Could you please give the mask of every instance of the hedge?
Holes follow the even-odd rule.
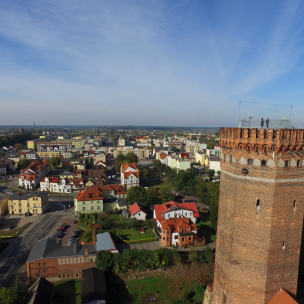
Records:
[[[146,242],[150,242],[157,241],[157,239],[155,238],[151,238],[147,239],[135,240],[126,241],[128,240],[124,240],[122,241],[128,244],[134,244]]]

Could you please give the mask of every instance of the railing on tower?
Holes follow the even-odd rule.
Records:
[[[263,128],[278,129],[290,129],[291,127],[291,120],[283,119],[269,119],[269,123],[267,128],[266,122],[266,118],[265,117]],[[245,120],[238,120],[238,128],[261,128],[261,120],[256,120],[250,119],[252,120],[247,120],[243,119]]]

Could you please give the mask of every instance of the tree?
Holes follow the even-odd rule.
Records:
[[[79,159],[80,155],[76,152],[75,151],[72,155],[72,158],[75,159]]]
[[[208,206],[209,206],[210,200],[210,195],[208,189],[208,187],[207,183],[204,178],[200,177],[198,178],[197,179],[197,183],[196,196],[200,201],[200,202],[205,204]]]
[[[10,288],[1,287],[0,290],[0,304],[14,304],[16,299],[14,291]]]
[[[24,169],[30,165],[31,161],[32,160],[26,159],[21,159],[18,163],[17,168],[20,170]]]
[[[163,184],[159,186],[159,194],[161,202],[164,203],[171,201],[176,199],[175,195],[172,193],[171,186],[168,184]]]
[[[19,143],[17,143],[16,142],[15,147],[18,152],[22,150],[23,149],[23,145]]]
[[[192,195],[194,195],[196,191],[197,180],[198,172],[192,169],[188,169],[185,171],[183,170],[179,171],[179,172],[174,179],[174,187],[176,191],[184,191],[189,194]]]
[[[127,199],[126,199],[129,204],[132,204],[136,202],[141,205],[147,205],[146,190],[144,187],[140,186],[134,186],[136,187],[131,187],[127,192]]]
[[[113,254],[110,252],[102,251],[98,251],[96,255],[96,258],[95,263],[98,268],[104,271],[109,270],[113,267],[114,263],[114,261]]]
[[[132,152],[128,152],[125,158],[125,160],[129,163],[136,163],[137,165],[138,161],[138,158],[136,154]]]
[[[61,161],[59,157],[52,157],[49,159],[49,163],[52,168],[56,168],[60,165]]]
[[[94,167],[94,162],[92,157],[91,157],[89,162],[89,166],[92,170]]]
[[[211,223],[211,227],[215,230],[217,230],[218,211],[219,199],[219,191],[220,183],[218,182],[211,182],[213,183],[208,183],[208,188],[210,196],[210,201],[209,208],[210,216],[209,218]]]
[[[214,143],[212,142],[208,142],[207,144],[207,148],[210,149],[214,149]]]
[[[206,171],[208,172],[206,172],[208,176],[210,179],[211,180],[213,179],[211,178],[215,175],[215,171],[212,169],[208,170]]]

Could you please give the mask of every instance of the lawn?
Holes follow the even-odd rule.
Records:
[[[149,303],[148,301],[144,303],[144,299],[151,297],[156,297],[157,303],[168,304],[175,300],[180,300],[183,298],[191,301],[183,303],[203,303],[203,296],[204,288],[202,285],[200,290],[195,293],[194,290],[197,289],[197,285],[192,282],[182,281],[182,287],[180,286],[180,282],[174,279],[163,276],[155,277],[148,275],[148,277],[141,279],[134,279],[127,281],[127,287],[123,284],[108,286],[108,303],[111,304],[121,303],[119,304],[129,303],[136,304]],[[186,294],[190,294],[185,298]],[[189,290],[189,293],[185,290]]]
[[[80,279],[75,279],[77,280],[73,280],[63,281],[53,282],[55,288],[54,289],[53,303],[60,304],[81,304],[81,288],[82,280]]]
[[[29,227],[32,223],[31,222],[26,224],[21,227],[12,229],[12,230],[1,231],[0,234],[0,236],[4,236],[15,237],[19,236],[25,229]],[[17,235],[18,230],[19,232]]]
[[[123,240],[129,241],[134,240],[140,240],[144,239],[155,238],[155,236],[152,230],[153,229],[145,229],[143,230],[147,233],[143,234],[139,234],[141,230],[129,229],[123,229],[118,231],[120,231],[120,236],[122,239]]]

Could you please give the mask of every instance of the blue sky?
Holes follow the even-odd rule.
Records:
[[[256,104],[242,102],[241,118],[251,116],[255,118],[265,117],[274,118],[289,117],[289,104],[293,105],[293,121],[295,125],[303,125],[304,97],[304,1],[259,1],[233,1],[202,0],[180,1],[127,1],[77,0],[53,1],[33,0],[21,1],[1,0],[0,8],[0,124],[38,124],[129,125],[220,126],[235,126],[238,118],[238,100],[260,103]],[[267,104],[282,104],[277,107]]]

